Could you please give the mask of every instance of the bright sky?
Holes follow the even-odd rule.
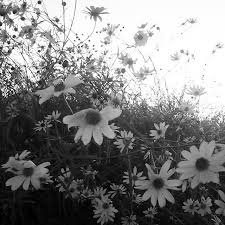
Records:
[[[88,6],[105,7],[110,14],[102,16],[103,22],[97,22],[97,29],[100,29],[108,23],[115,24],[120,24],[126,26],[121,36],[127,43],[132,44],[134,34],[138,31],[137,26],[147,22],[151,25],[156,24],[161,28],[160,33],[149,40],[148,45],[140,49],[146,56],[150,55],[154,62],[157,68],[163,68],[162,72],[159,74],[160,78],[165,78],[170,90],[178,90],[185,84],[199,84],[206,87],[207,94],[201,97],[201,102],[202,106],[207,107],[209,112],[209,107],[225,105],[225,69],[224,65],[225,52],[225,48],[219,49],[214,55],[210,54],[218,42],[225,44],[225,4],[224,0],[165,0],[141,0],[137,1],[125,0],[78,0],[75,22],[73,29],[75,32],[89,34],[93,27],[94,22],[90,20],[88,16],[82,12]],[[178,65],[176,62],[170,60],[170,56],[181,49],[187,50],[195,55],[195,61]],[[46,7],[50,15],[55,16],[60,16],[62,9],[61,5],[61,0],[44,0]],[[74,7],[75,0],[65,0],[67,13],[66,22],[71,22],[72,11]],[[198,23],[191,25],[180,26],[187,18],[196,18]],[[175,67],[171,73],[167,71]],[[204,80],[200,79],[204,74]],[[159,47],[159,51],[155,50]]]

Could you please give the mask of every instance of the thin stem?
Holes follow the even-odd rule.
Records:
[[[65,95],[63,93],[63,97],[65,102],[72,114],[74,114],[74,113],[67,100],[66,99]]]

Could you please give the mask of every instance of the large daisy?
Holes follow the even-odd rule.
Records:
[[[145,164],[147,168],[148,172],[148,176],[149,180],[139,181],[136,182],[136,187],[135,188],[142,190],[146,190],[143,196],[142,195],[143,201],[149,200],[147,199],[151,198],[151,202],[153,206],[156,206],[158,200],[158,203],[160,207],[164,207],[166,204],[166,198],[169,202],[173,203],[175,202],[174,198],[170,192],[169,193],[168,189],[176,190],[180,190],[176,187],[181,185],[181,181],[176,179],[168,180],[168,178],[174,174],[175,170],[173,169],[169,169],[171,164],[171,160],[167,160],[163,165],[160,170],[159,174],[155,174],[151,168],[149,164]]]
[[[108,121],[112,120],[120,116],[120,115],[122,111],[118,108],[112,108],[111,106],[107,106],[100,111],[90,108],[82,110],[79,112],[72,115],[65,116],[63,119],[63,124],[68,124],[68,128],[75,126],[75,127],[79,127],[74,139],[76,143],[81,137],[82,142],[83,140],[84,145],[87,145],[91,140],[92,136],[97,144],[101,145],[103,141],[103,135],[111,139],[115,138],[115,134],[108,124]]]
[[[191,187],[194,188],[199,184],[201,183],[205,184],[210,182],[219,183],[219,172],[225,171],[225,167],[221,165],[225,162],[225,152],[224,150],[219,152],[220,153],[213,153],[216,145],[214,140],[209,143],[203,141],[201,144],[199,149],[198,150],[196,146],[191,146],[190,148],[190,152],[185,150],[181,152],[182,156],[186,159],[186,161],[182,161],[178,163],[178,165],[177,172],[182,174],[181,175],[180,180],[184,180],[186,179],[193,178],[191,181]]]
[[[40,96],[39,104],[41,104],[48,100],[49,99],[54,96],[58,97],[63,93],[76,93],[76,91],[72,88],[84,82],[81,80],[73,75],[69,75],[64,81],[61,79],[57,79],[57,80],[53,82],[53,85],[45,89],[36,91],[35,94]]]
[[[50,163],[48,162],[43,163],[37,166],[31,161],[27,161],[23,164],[23,168],[16,172],[17,175],[11,178],[6,181],[6,186],[11,186],[11,189],[12,191],[17,190],[22,184],[24,190],[28,190],[30,183],[32,184],[35,189],[40,189],[41,183],[41,178],[46,176],[46,173],[47,175],[49,171],[46,167],[50,165]]]

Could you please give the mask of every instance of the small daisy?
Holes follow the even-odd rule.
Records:
[[[65,198],[66,196],[66,198],[70,196],[74,199],[80,198],[79,197],[80,195],[83,190],[83,180],[73,180],[70,184],[68,188],[68,190],[70,194],[71,195],[66,194]]]
[[[11,190],[13,191],[17,190],[22,184],[24,190],[28,190],[30,183],[32,184],[35,189],[40,189],[40,183],[41,185],[40,178],[46,175],[49,171],[46,167],[50,165],[50,163],[48,162],[43,163],[37,166],[31,161],[25,161],[27,162],[23,163],[23,168],[16,173],[18,175],[16,176],[11,178],[6,181],[6,186],[11,186]]]
[[[136,215],[131,215],[129,216],[123,217],[121,218],[122,224],[123,225],[138,225],[138,223],[136,221]]]
[[[119,23],[118,25],[107,24],[107,26],[105,29],[104,27],[102,31],[106,32],[108,38],[109,37],[110,38],[115,35],[115,30],[119,27]]]
[[[164,122],[162,123],[161,123],[158,125],[154,123],[154,125],[156,129],[157,130],[150,130],[151,133],[150,136],[154,136],[152,137],[156,140],[160,138],[165,138],[165,133],[167,129],[169,126],[170,125],[165,125],[165,122]]]
[[[115,119],[115,118],[119,117],[122,112],[120,109],[108,106],[99,111],[91,108],[82,110],[79,112],[72,115],[67,116],[63,118],[63,123],[68,124],[68,128],[69,128],[73,126],[78,126],[79,128],[76,134],[74,139],[76,143],[80,139],[80,137],[83,142],[85,146],[86,145],[91,142],[92,135],[97,145],[101,145],[103,141],[103,134],[107,137],[111,139],[115,138],[115,134],[108,124],[108,121]]]
[[[100,197],[106,195],[107,190],[102,187],[96,187],[94,190],[94,194],[95,198],[102,198]]]
[[[150,75],[155,71],[153,70],[148,69],[150,68],[145,67],[141,67],[138,72],[135,72],[134,74],[136,78],[140,81],[142,81],[146,79],[148,75]]]
[[[185,92],[189,95],[191,95],[197,97],[198,97],[206,93],[205,88],[197,85],[195,86],[193,86],[189,88],[190,89]]]
[[[190,152],[185,150],[181,152],[182,156],[188,160],[179,162],[178,165],[177,172],[182,174],[180,178],[180,180],[184,180],[186,179],[193,178],[191,182],[191,189],[195,188],[198,184],[203,183],[203,184],[211,182],[218,183],[219,183],[219,172],[225,171],[225,167],[223,167],[223,163],[225,162],[225,151],[222,151],[218,153],[214,154],[213,154],[215,146],[215,141],[211,141],[210,143],[203,141],[200,146],[199,150],[194,146],[190,146]]]
[[[118,210],[114,208],[111,200],[106,196],[101,196],[101,199],[97,198],[95,199],[96,203],[94,206],[94,214],[96,214],[92,217],[97,218],[98,218],[97,223],[101,223],[101,225],[110,221],[112,222],[114,221],[115,213],[119,212],[118,211]]]
[[[48,100],[53,96],[58,97],[62,94],[65,93],[76,93],[76,91],[72,88],[84,82],[81,80],[73,75],[69,75],[64,81],[61,79],[59,79],[53,82],[53,85],[45,89],[36,91],[35,94],[39,96],[40,96],[39,104],[41,104]]]
[[[101,22],[102,20],[103,19],[99,16],[102,14],[110,14],[107,12],[103,12],[107,9],[103,7],[98,7],[90,6],[89,8],[87,7],[85,8],[89,11],[85,11],[83,12],[90,15],[90,19],[94,18],[92,19],[96,22],[98,18]]]
[[[207,198],[206,200],[203,196],[201,199],[201,202],[199,204],[199,208],[197,212],[199,214],[202,216],[207,215],[205,214],[210,214],[212,213],[210,207],[212,206],[211,199],[212,198],[207,197]]]
[[[172,180],[168,180],[168,178],[174,174],[175,170],[176,169],[171,169],[169,170],[171,164],[171,160],[167,160],[162,166],[159,174],[155,174],[152,170],[150,166],[151,165],[145,164],[147,168],[148,172],[148,180],[141,181],[137,181],[137,185],[136,189],[145,190],[146,190],[143,196],[143,201],[147,201],[150,197],[151,198],[151,202],[154,207],[156,206],[158,200],[158,202],[160,207],[164,207],[166,204],[166,198],[169,202],[173,203],[175,202],[174,198],[170,192],[169,193],[168,189],[176,190],[180,190],[176,187],[181,185],[181,181],[179,180],[174,179]]]
[[[120,136],[118,137],[114,143],[116,146],[117,144],[117,148],[120,149],[121,154],[125,148],[126,147],[128,149],[133,149],[133,143],[135,139],[134,137],[133,139],[133,133],[129,131],[128,133],[126,130],[120,132]]]
[[[191,114],[193,114],[195,109],[195,106],[193,105],[189,102],[182,102],[179,107],[179,110],[184,113]]]
[[[194,199],[187,199],[187,201],[183,203],[185,205],[183,206],[182,207],[184,211],[184,212],[191,213],[193,216],[195,212],[196,214],[199,207],[199,202],[197,201],[192,200]]]
[[[58,188],[59,186],[59,192],[64,192],[65,190],[65,188],[63,187],[65,186],[68,187],[72,180],[73,180],[73,176],[72,176],[69,168],[68,167],[64,170],[62,167],[61,171],[62,175],[58,176],[58,180],[63,183],[59,183],[55,186]],[[64,186],[61,184],[64,183],[62,184],[64,184]]]
[[[42,131],[42,129],[45,133],[47,129],[51,127],[52,127],[51,121],[45,120],[40,120],[42,121],[38,121],[35,125],[37,126],[33,129],[36,131]]]
[[[110,188],[113,190],[108,192],[109,194],[110,196],[111,194],[111,198],[113,198],[117,195],[121,195],[119,196],[127,194],[126,193],[126,189],[122,184],[120,185],[113,184],[109,186],[111,187]]]
[[[144,180],[146,179],[146,177],[141,175],[143,175],[143,172],[139,172],[138,174],[137,169],[137,168],[138,167],[134,166],[133,171],[131,175],[132,179],[132,186],[133,186],[135,185],[137,181]],[[123,182],[127,184],[129,184],[129,176],[128,172],[124,172],[125,175],[122,177],[124,178]]]
[[[58,109],[57,111],[53,111],[51,115],[47,115],[45,118],[46,120],[58,122],[60,123],[61,122],[57,119],[60,117],[61,113],[58,112]]]
[[[216,214],[220,214],[224,216],[225,216],[225,196],[224,191],[223,193],[220,189],[218,192],[218,195],[219,193],[221,199],[222,199],[222,201],[220,200],[216,200],[214,201],[217,206],[219,206],[219,207],[215,212]]]
[[[146,45],[147,41],[148,41],[148,37],[149,37],[147,33],[143,31],[138,31],[134,36],[135,45],[138,46],[142,46]]]
[[[144,211],[143,212],[146,218],[150,218],[153,219],[157,213],[158,213],[156,208],[155,207],[151,207],[146,210]]]
[[[136,194],[133,190],[133,197],[132,201],[137,204],[141,204],[143,202],[142,197],[140,194]]]
[[[121,62],[124,66],[128,66],[128,68],[132,69],[133,72],[134,70],[134,68],[133,67],[137,60],[136,58],[135,60],[131,58],[128,54],[120,54],[122,55],[118,58],[122,61]]]

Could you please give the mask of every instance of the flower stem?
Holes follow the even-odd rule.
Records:
[[[64,100],[66,104],[70,110],[73,115],[74,113],[67,100],[66,99],[65,95],[63,95]]]

